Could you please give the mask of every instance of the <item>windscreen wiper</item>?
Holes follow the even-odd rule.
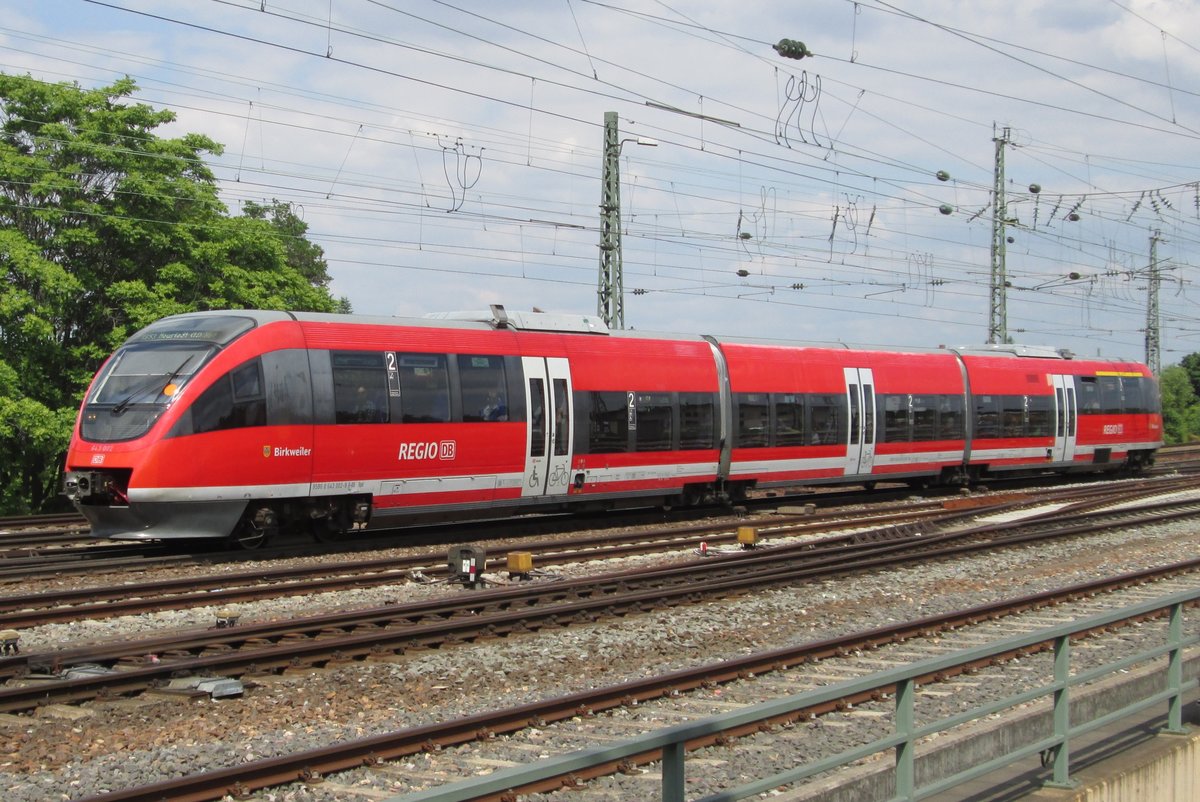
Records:
[[[193,356],[189,354],[175,370],[168,374],[156,374],[151,376],[149,381],[142,383],[120,401],[113,406],[110,412],[114,416],[123,413],[134,400],[152,388],[157,387],[164,388],[176,378]],[[159,380],[162,375],[166,375],[166,380],[160,384]]]

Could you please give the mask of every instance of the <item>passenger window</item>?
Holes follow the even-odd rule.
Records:
[[[905,442],[910,440],[909,399],[908,394],[887,394],[879,396],[882,402],[882,413],[884,428],[884,442]]]
[[[975,424],[974,435],[975,439],[994,439],[1001,437],[1000,418],[1000,397],[990,395],[976,396]]]
[[[763,393],[739,393],[734,396],[737,412],[737,424],[735,446],[743,448],[750,447],[764,447],[768,445],[768,440],[770,409],[768,395]]]
[[[704,393],[679,393],[680,417],[680,449],[685,450],[713,449],[715,443],[714,426],[714,398],[712,394]]]
[[[1003,411],[1002,422],[1002,437],[1011,438],[1019,438],[1025,436],[1025,396],[1002,396]]]
[[[1077,407],[1079,414],[1096,414],[1101,412],[1101,405],[1100,390],[1095,377],[1089,377],[1075,376],[1075,385],[1077,400]]]
[[[498,421],[509,421],[509,411],[507,395],[507,384],[503,356],[458,355],[458,363],[462,400],[463,422]]]
[[[939,406],[939,440],[961,440],[965,438],[964,423],[964,401],[962,396],[950,395],[938,396]]]
[[[390,419],[384,354],[379,352],[331,352],[331,361],[334,390],[335,422],[341,424],[368,423],[386,423]]]
[[[775,446],[791,446],[806,445],[806,439],[804,429],[804,411],[803,396],[796,394],[782,394],[775,397],[774,405],[775,411]]]
[[[1144,390],[1145,384],[1142,377],[1122,377],[1121,381],[1125,412],[1132,414],[1143,414],[1149,411],[1149,405],[1146,400]]]
[[[637,394],[637,411],[636,450],[640,452],[647,451],[663,451],[670,450],[672,446],[672,407],[670,394]]]
[[[622,392],[592,392],[591,397],[591,408],[589,420],[589,454],[628,452],[629,417],[626,404],[626,394]]]
[[[938,412],[936,398],[932,396],[913,395],[911,399],[912,421],[912,440],[918,442],[926,442],[936,440],[938,435],[938,424],[937,420]]]
[[[449,383],[446,356],[438,354],[397,354],[397,363],[401,392],[402,420],[406,423],[448,422],[450,418]]]
[[[1054,435],[1052,422],[1053,410],[1053,397],[1047,395],[1027,396],[1027,419],[1028,425],[1027,432],[1029,437],[1049,437]]]
[[[811,445],[823,445],[845,443],[847,438],[846,395],[833,395],[815,394],[808,397],[810,426],[806,428],[810,435]]]
[[[1121,414],[1124,407],[1120,377],[1112,376],[1100,376],[1098,380],[1100,395],[1100,409],[1105,414]]]

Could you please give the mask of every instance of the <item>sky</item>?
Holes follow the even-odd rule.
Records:
[[[447,0],[0,0],[0,71],[96,89],[129,75],[138,87],[131,100],[176,112],[159,136],[203,133],[224,146],[210,161],[231,215],[245,202],[290,202],[327,258],[333,292],[362,314],[409,316],[490,306],[596,315],[599,280],[605,113],[619,118],[620,229],[626,327],[638,330],[897,347],[971,346],[986,343],[992,321],[994,220],[1003,212],[1007,332],[1014,343],[1143,360],[1151,288],[1158,287],[1162,366],[1200,350],[1200,5],[1189,0],[877,1],[673,0]],[[771,46],[784,38],[804,42],[806,58],[784,58]]]

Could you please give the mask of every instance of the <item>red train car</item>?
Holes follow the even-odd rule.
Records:
[[[307,531],[323,539],[357,528],[453,517],[486,517],[538,510],[686,503],[738,498],[756,486],[889,481],[971,481],[996,472],[1023,470],[1105,470],[1148,465],[1162,440],[1157,388],[1147,369],[1137,363],[1077,360],[1062,354],[1013,348],[911,352],[819,348],[609,330],[592,317],[507,312],[495,306],[491,314],[399,319],[255,311],[197,313],[166,318],[133,335],[101,368],[84,399],[67,458],[64,490],[100,536],[131,539],[230,538],[246,547],[261,544],[281,529]]]

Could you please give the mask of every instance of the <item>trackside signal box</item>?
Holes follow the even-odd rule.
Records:
[[[479,588],[483,583],[482,577],[486,560],[486,552],[482,547],[471,545],[453,546],[448,552],[448,566],[451,576],[451,581],[458,581],[466,588]]]

